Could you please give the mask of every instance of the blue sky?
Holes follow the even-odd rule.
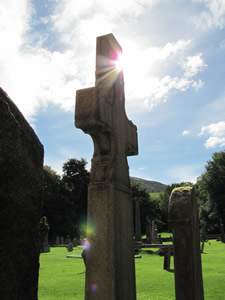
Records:
[[[127,116],[138,127],[139,155],[128,158],[130,175],[146,179],[159,181],[166,184],[183,181],[195,181],[204,171],[204,167],[215,151],[224,151],[225,143],[225,0],[219,0],[97,0],[19,0],[0,0],[0,34],[1,38],[0,57],[0,85],[17,105],[34,129],[45,149],[45,163],[60,174],[62,173],[62,164],[70,158],[87,158],[89,169],[94,147],[90,137],[74,127],[75,93],[77,89],[92,87],[95,81],[95,58],[96,36],[113,33],[123,49],[126,103]]]

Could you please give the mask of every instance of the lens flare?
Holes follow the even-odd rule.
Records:
[[[124,66],[123,56],[121,55],[119,55],[116,60],[115,63],[116,69],[119,71],[123,70]]]
[[[95,292],[97,291],[97,285],[96,284],[92,284],[91,289],[94,293]]]

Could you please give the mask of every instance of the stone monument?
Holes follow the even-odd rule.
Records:
[[[43,147],[35,133],[16,106],[4,91],[0,88],[0,187],[1,211],[0,217],[1,223],[0,264],[0,298],[3,300],[15,299],[20,300],[37,300],[39,261],[39,231],[41,212],[42,188],[43,154],[44,156]]]
[[[141,226],[140,208],[140,204],[138,199],[136,199],[135,202],[135,240],[136,242],[140,242],[142,241]]]
[[[88,193],[88,228],[87,233],[88,243],[86,254],[86,277],[85,300],[97,300],[101,299],[114,300],[136,299],[133,235],[133,214],[127,156],[138,154],[137,135],[137,128],[132,122],[128,120],[125,111],[124,81],[123,72],[116,68],[116,61],[122,53],[122,49],[112,34],[97,37],[96,58],[96,83],[94,87],[77,91],[76,96],[75,126],[91,136],[94,144],[94,153],[92,161],[91,175]]]
[[[151,233],[152,240],[152,244],[156,243],[155,238],[155,227],[156,229],[155,225],[155,221],[153,219],[151,227],[152,230]]]
[[[152,232],[151,225],[151,221],[149,217],[150,216],[146,216],[146,240],[148,244],[151,244],[152,243],[152,239],[151,232]]]
[[[48,237],[49,229],[50,229],[48,224],[47,222],[47,218],[48,217],[44,216],[41,218],[40,225],[40,251],[41,253],[45,253],[50,252],[50,248],[48,242]]]
[[[173,235],[174,251],[175,284],[176,296],[176,300],[203,300],[204,296],[202,274],[200,247],[200,236],[197,203],[194,192],[194,188],[190,187],[183,187],[179,188],[176,188],[172,191],[169,202],[169,222],[172,226]]]

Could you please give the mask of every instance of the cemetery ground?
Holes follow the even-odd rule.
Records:
[[[50,253],[44,253],[40,255],[39,287],[39,300],[84,300],[85,268],[82,258],[66,258],[67,255],[80,255],[83,249],[78,245],[72,252],[68,252],[65,247],[52,247]],[[149,254],[142,252],[141,254],[142,258],[135,259],[137,300],[175,300],[175,295],[173,265],[173,257],[171,257],[171,271],[163,270],[163,257],[155,254]],[[202,262],[204,286],[205,300],[225,300],[225,295],[224,291],[225,283],[225,244],[215,240],[210,240],[205,243],[204,252],[202,255]],[[156,251],[155,248],[150,250]]]

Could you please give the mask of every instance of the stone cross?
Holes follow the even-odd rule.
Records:
[[[75,125],[86,133],[91,135],[94,145],[94,153],[92,161],[91,175],[88,193],[88,215],[87,236],[88,240],[87,251],[85,295],[86,300],[102,299],[115,300],[136,299],[135,275],[133,240],[133,214],[127,156],[138,154],[137,135],[137,128],[132,122],[128,120],[125,111],[125,104],[123,71],[116,70],[116,61],[122,53],[122,49],[112,34],[108,34],[97,38],[96,57],[96,82],[95,87],[76,91]]]
[[[203,300],[204,296],[202,274],[200,247],[200,239],[199,224],[197,204],[194,189],[190,187],[183,187],[179,188],[176,188],[172,191],[169,202],[169,221],[172,226],[173,235],[174,251],[175,282],[176,298],[178,300]]]

